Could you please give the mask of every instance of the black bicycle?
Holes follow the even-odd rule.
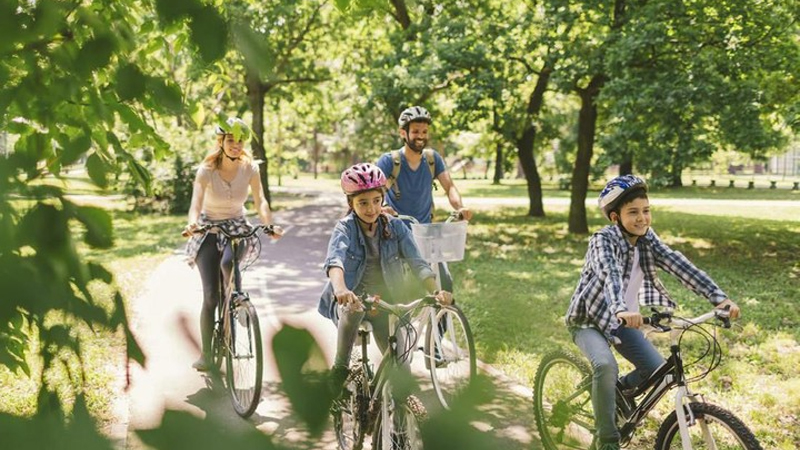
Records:
[[[215,316],[215,323],[211,341],[212,361],[211,378],[206,378],[213,388],[214,379],[223,380],[230,394],[233,406],[237,414],[245,419],[253,414],[259,402],[262,387],[263,371],[263,347],[258,316],[247,292],[242,291],[241,263],[239,259],[240,247],[244,240],[262,232],[269,235],[275,234],[277,230],[271,225],[254,225],[252,230],[241,234],[230,234],[222,228],[209,223],[191,231],[198,234],[209,232],[219,233],[228,238],[232,246],[233,262],[233,270],[229,279],[225,279],[220,269],[220,281],[221,297]]]
[[[360,346],[360,356],[355,355],[351,358],[350,371],[345,383],[345,390],[341,398],[336,401],[331,409],[337,442],[341,450],[361,450],[366,434],[372,434],[372,450],[421,450],[423,446],[419,424],[428,415],[424,406],[415,396],[398,391],[392,384],[393,375],[414,352],[419,338],[418,327],[414,327],[420,310],[439,306],[434,296],[427,296],[406,304],[390,304],[371,297],[362,298],[362,303],[367,311],[389,313],[389,344],[377,370],[373,371],[367,352],[372,327],[370,322],[364,320],[360,325],[356,345]]]
[[[674,410],[662,420],[655,442],[655,450],[682,449],[732,450],[736,449],[761,450],[761,446],[753,434],[743,422],[729,411],[704,401],[703,396],[690,391],[689,384],[705,377],[720,364],[721,350],[716,336],[700,325],[715,319],[725,328],[731,327],[727,310],[715,309],[698,317],[690,319],[677,318],[670,313],[654,312],[653,316],[644,318],[649,332],[670,333],[670,354],[666,362],[632,392],[623,392],[618,383],[616,404],[617,420],[622,446],[629,444],[638,426],[662,398],[671,390],[675,390]],[[585,358],[560,349],[543,357],[534,379],[534,412],[536,424],[544,447],[549,450],[572,449],[593,449],[597,447],[591,398],[592,372]],[[695,332],[705,337],[708,344],[705,352],[696,362],[710,357],[710,363],[699,375],[687,377],[681,352],[681,340],[687,331]]]

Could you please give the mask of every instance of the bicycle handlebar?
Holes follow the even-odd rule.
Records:
[[[255,225],[250,232],[239,234],[230,234],[225,229],[213,224],[205,224],[191,231],[185,230],[181,233],[183,237],[188,237],[194,234],[201,234],[213,229],[230,239],[235,239],[248,238],[253,236],[257,233],[261,231],[268,235],[276,235],[280,236],[282,232],[279,227],[272,225]]]
[[[464,218],[463,213],[456,211],[451,211],[451,212],[445,222],[446,223],[457,221],[462,221]],[[415,217],[407,215],[400,214],[396,214],[393,216],[399,219],[408,221],[417,224],[421,223]]]
[[[391,304],[384,301],[381,301],[379,297],[367,295],[359,296],[359,298],[367,311],[381,310],[399,317],[403,316],[409,312],[425,306],[433,306],[438,303],[434,295],[427,295],[411,302],[406,304]]]
[[[668,332],[674,329],[686,329],[692,326],[707,322],[708,320],[717,319],[722,323],[722,327],[727,329],[731,327],[730,316],[730,305],[723,308],[715,308],[708,312],[694,318],[688,319],[677,317],[670,311],[661,312],[653,309],[653,315],[643,317],[643,323],[651,327],[658,332]],[[625,326],[627,322],[623,319],[619,319],[621,326]]]

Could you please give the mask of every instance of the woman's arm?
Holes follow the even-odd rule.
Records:
[[[197,222],[201,213],[205,191],[205,183],[203,183],[200,170],[198,170],[193,185],[193,190],[191,204],[188,213],[188,218],[186,228],[186,230],[191,232],[195,228],[197,228]]]

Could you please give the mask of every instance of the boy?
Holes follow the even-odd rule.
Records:
[[[739,308],[715,283],[707,274],[697,268],[683,255],[664,244],[650,227],[651,215],[646,183],[638,176],[625,175],[610,180],[600,194],[598,202],[603,214],[614,224],[605,227],[591,237],[579,283],[574,293],[565,319],[576,344],[591,363],[593,371],[592,399],[599,443],[598,450],[619,450],[619,435],[615,421],[615,392],[618,375],[617,362],[610,348],[610,343],[626,359],[634,365],[636,369],[620,379],[623,389],[633,388],[643,381],[666,361],[638,329],[643,321],[638,305],[673,307],[677,306],[658,279],[655,268],[660,268],[676,277],[693,292],[706,298],[719,308],[730,307],[730,317],[735,319],[739,314]]]

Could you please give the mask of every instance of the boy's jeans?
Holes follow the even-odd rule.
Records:
[[[606,338],[601,332],[593,328],[572,328],[573,340],[590,362],[593,372],[592,399],[598,437],[602,442],[618,441],[620,436],[616,426],[616,398],[615,391],[619,371],[617,363]],[[635,370],[623,377],[621,381],[624,388],[636,387],[665,362],[664,358],[644,336],[642,332],[636,329],[619,327],[616,335],[622,342],[614,347],[621,355],[635,366]]]

